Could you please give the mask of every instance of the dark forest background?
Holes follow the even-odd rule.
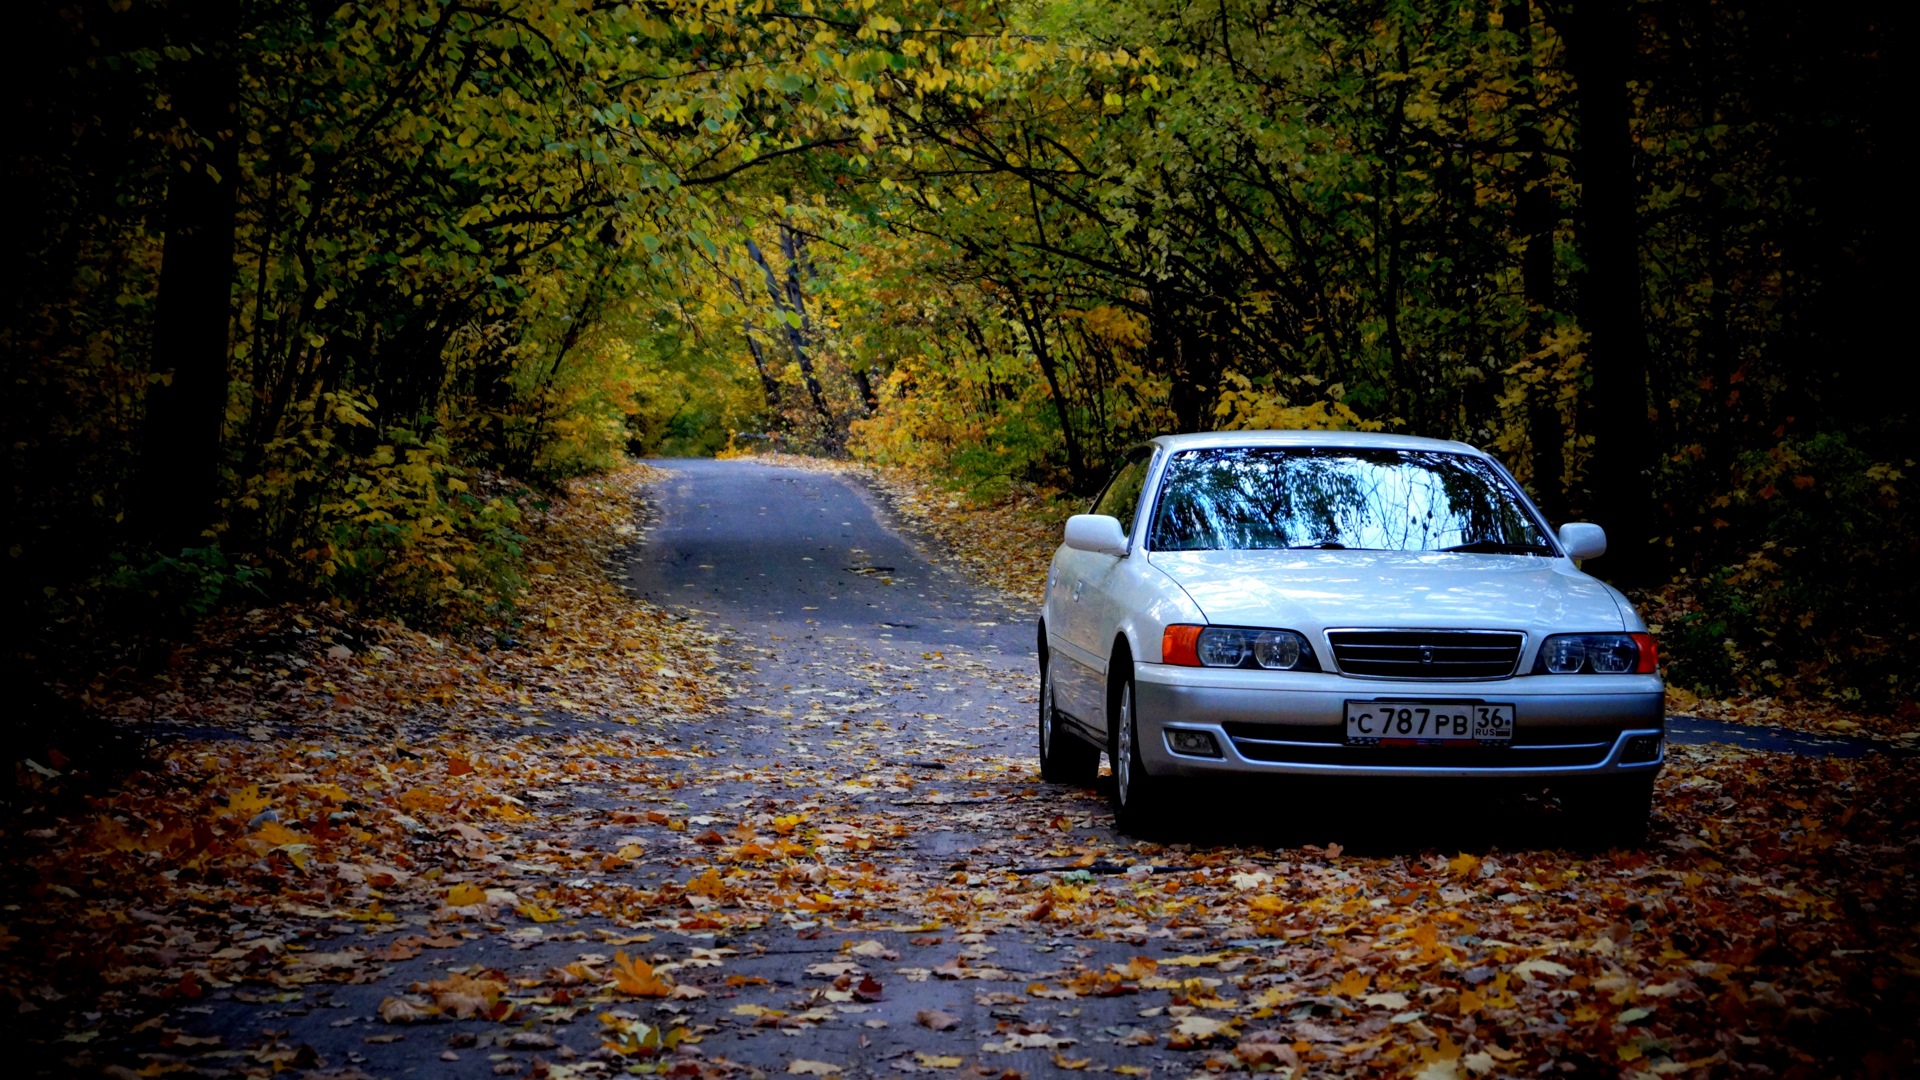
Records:
[[[73,0],[16,7],[22,50],[1,72],[12,117],[0,242],[8,664],[73,684],[102,663],[152,661],[152,643],[223,607],[308,596],[442,626],[512,618],[522,513],[560,478],[614,466],[627,452],[727,453],[766,437],[803,450],[930,468],[980,500],[1034,492],[1071,500],[1097,487],[1118,451],[1143,435],[1226,426],[1357,427],[1461,438],[1499,452],[1555,518],[1603,523],[1614,546],[1592,569],[1645,597],[1682,684],[1707,692],[1819,696],[1875,709],[1910,702],[1917,632],[1907,292],[1905,9],[1889,3],[1819,6],[1695,0],[1344,3],[1130,0],[986,4],[434,2],[291,4],[231,0]]]

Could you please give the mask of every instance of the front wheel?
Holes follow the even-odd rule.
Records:
[[[1146,770],[1140,751],[1138,726],[1135,712],[1133,679],[1129,678],[1122,684],[1112,723],[1113,735],[1109,750],[1114,780],[1112,803],[1116,826],[1121,833],[1142,837],[1157,828],[1165,816],[1165,780],[1153,777]]]
[[[1097,748],[1065,731],[1055,704],[1050,665],[1043,659],[1040,672],[1038,720],[1038,746],[1041,776],[1044,781],[1090,787],[1098,775],[1099,752]]]

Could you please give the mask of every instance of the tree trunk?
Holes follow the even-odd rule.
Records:
[[[1173,325],[1171,362],[1167,366],[1170,374],[1169,405],[1175,416],[1175,427],[1182,433],[1207,431],[1213,427],[1208,411],[1213,403],[1202,390],[1197,374],[1203,349],[1202,330],[1197,324],[1201,315],[1191,308],[1183,308],[1168,319]]]
[[[1548,183],[1550,169],[1535,85],[1530,0],[1519,0],[1506,6],[1503,20],[1520,58],[1516,72],[1519,84],[1515,102],[1520,114],[1516,148],[1521,157],[1514,215],[1514,233],[1523,239],[1521,262],[1523,299],[1527,309],[1526,350],[1536,350],[1552,326],[1555,297],[1554,232],[1560,219]],[[1564,522],[1567,511],[1564,483],[1565,463],[1564,453],[1565,431],[1555,399],[1553,382],[1549,378],[1525,402],[1533,495],[1550,522]]]
[[[1072,419],[1069,404],[1063,394],[1055,361],[1042,329],[1031,312],[1023,291],[1013,285],[1013,313],[1026,332],[1034,356],[1048,385],[1062,433],[1071,485],[1076,491],[1087,490],[1091,477]]]
[[[781,397],[778,381],[770,369],[757,336],[758,332],[751,318],[743,318],[742,331],[762,386],[766,407],[771,414],[772,425],[777,428],[785,428],[785,417],[781,407]],[[743,310],[751,310],[744,285],[738,278],[729,273],[723,275],[741,302]]]
[[[748,254],[763,272],[768,293],[777,313],[781,315],[787,341],[802,375],[802,380],[823,426],[823,438],[829,449],[838,449],[839,433],[814,370],[808,348],[809,343],[805,332],[808,322],[803,309],[790,310],[788,299],[783,293],[778,279],[757,243],[749,238],[745,243]],[[795,300],[800,299],[797,272],[790,282]],[[791,246],[787,250],[791,266]]]
[[[1570,70],[1575,80],[1579,149],[1575,162],[1582,193],[1576,225],[1587,268],[1579,291],[1578,316],[1589,337],[1588,362],[1592,376],[1593,455],[1587,470],[1594,496],[1592,516],[1611,533],[1607,570],[1613,580],[1646,580],[1655,566],[1649,542],[1654,536],[1657,506],[1652,494],[1650,428],[1648,417],[1648,345],[1642,313],[1636,188],[1629,80],[1635,49],[1637,16],[1632,4],[1581,0],[1563,21]]]
[[[874,389],[869,372],[864,366],[851,369],[851,375],[858,391],[866,413],[870,415],[877,411],[878,407],[877,395]]]
[[[163,377],[147,393],[143,456],[131,508],[136,530],[164,554],[199,545],[218,514],[220,453],[228,391],[232,284],[234,271],[239,147],[235,46],[238,6],[236,0],[181,0],[173,5],[173,44],[193,50],[174,64],[169,83],[184,134],[167,185],[164,240],[153,339],[152,370]]]

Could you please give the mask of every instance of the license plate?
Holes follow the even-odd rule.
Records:
[[[1514,705],[1508,704],[1402,700],[1398,701],[1348,701],[1345,706],[1346,740],[1352,744],[1372,745],[1408,742],[1510,743],[1513,735]]]

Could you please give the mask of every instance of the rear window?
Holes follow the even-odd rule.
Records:
[[[1334,548],[1404,551],[1464,550],[1498,554],[1549,555],[1556,553],[1504,478],[1482,458],[1462,454],[1409,450],[1262,447],[1191,450],[1173,454],[1165,470],[1148,545],[1162,551]]]

